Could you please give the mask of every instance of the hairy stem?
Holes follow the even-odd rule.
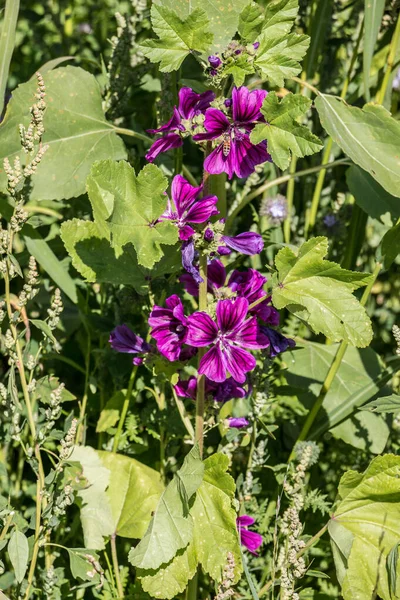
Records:
[[[310,411],[289,457],[288,462],[292,461],[295,456],[295,447],[298,442],[305,440],[318,414],[336,376],[343,359],[348,346],[348,342],[342,341],[340,344],[323,383],[319,395]],[[360,302],[361,306],[365,306],[371,292],[371,290],[381,269],[381,263],[377,262],[369,283],[365,289]]]
[[[118,560],[116,544],[116,534],[114,533],[111,537],[111,550],[112,560],[115,578],[118,594],[118,599],[124,599],[124,593],[120,575],[119,565]]]
[[[113,452],[117,452],[121,435],[122,433],[123,427],[129,407],[132,395],[133,388],[136,377],[138,366],[136,365],[132,370],[129,381],[127,390],[122,409],[120,417],[117,428],[117,431],[113,443]]]

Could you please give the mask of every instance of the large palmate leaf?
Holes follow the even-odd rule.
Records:
[[[223,572],[226,562],[228,552],[232,552],[235,558],[235,580],[239,579],[242,569],[242,564],[238,536],[236,526],[236,514],[232,507],[235,485],[233,479],[226,472],[230,461],[226,455],[215,454],[204,461],[204,478],[197,492],[194,504],[190,511],[194,521],[193,537],[192,541],[186,549],[178,554],[170,563],[164,566],[155,574],[140,570],[138,573],[144,590],[153,595],[162,598],[174,598],[186,588],[188,580],[194,576],[198,564],[217,582],[221,581]]]
[[[74,448],[71,460],[79,462],[83,470],[83,475],[88,481],[87,487],[79,491],[78,495],[82,498],[81,519],[86,547],[99,550],[104,548],[104,538],[114,534],[128,538],[141,538],[145,532],[163,489],[158,472],[129,457],[109,452],[97,451],[90,447],[79,446]]]
[[[396,197],[389,193],[368,173],[356,165],[352,165],[346,172],[346,181],[350,191],[353,195],[357,204],[370,216],[381,221],[385,221],[385,215],[389,215],[394,223],[400,216],[400,198]]]
[[[153,62],[159,62],[161,72],[169,72],[179,69],[184,59],[193,51],[206,52],[210,47],[213,36],[208,30],[209,22],[205,11],[198,7],[185,18],[181,18],[176,12],[165,7],[153,4],[151,11],[152,22],[153,28],[159,39],[145,40],[140,46],[143,54]]]
[[[382,185],[385,190],[396,197],[400,197],[400,171],[399,167],[400,145],[400,123],[391,117],[390,113],[381,106],[370,104],[365,105],[363,109],[350,106],[340,99],[331,95],[319,94],[315,102],[323,127],[333,139],[352,160],[370,174]]]
[[[261,111],[266,120],[265,124],[257,124],[251,134],[251,140],[255,145],[266,139],[268,143],[268,150],[275,164],[282,169],[286,169],[290,161],[291,152],[298,157],[304,157],[320,150],[323,146],[319,139],[306,127],[299,124],[296,119],[304,115],[311,106],[311,101],[303,95],[297,94],[288,94],[280,101],[275,92],[270,92],[264,100]]]
[[[204,466],[200,458],[199,448],[195,446],[185,459],[184,464],[171,481],[162,495],[155,509],[153,518],[143,538],[136,547],[131,549],[129,556],[129,560],[135,567],[143,569],[158,569],[162,564],[170,562],[178,551],[185,548],[193,538],[193,519],[189,512],[189,501],[196,492],[202,481],[204,472]]]
[[[349,346],[324,401],[320,417],[310,432],[311,439],[315,439],[314,432],[329,430],[333,436],[357,448],[378,454],[384,450],[389,434],[389,430],[385,421],[378,415],[367,413],[357,410],[358,404],[352,407],[352,415],[335,426],[337,410],[342,406],[351,407],[352,399],[358,396],[364,403],[380,394],[384,396],[386,392],[380,380],[382,369],[379,359],[372,349],[356,349]],[[337,346],[314,343],[306,343],[304,347],[295,351],[284,374],[291,391],[295,388],[298,397],[307,408],[311,407],[314,403],[336,354]],[[285,386],[279,395],[285,397]],[[292,395],[290,390],[286,396]],[[380,403],[380,398],[374,402]]]
[[[122,140],[118,137],[112,124],[106,121],[103,113],[100,87],[94,76],[78,67],[66,66],[47,72],[45,78],[47,107],[44,118],[44,129],[43,143],[49,146],[32,180],[31,198],[39,200],[70,198],[84,194],[86,179],[92,165],[95,161],[107,158],[116,159],[125,158],[126,154]],[[0,191],[6,191],[6,178],[3,168],[3,160],[6,156],[12,161],[18,155],[25,164],[26,156],[21,149],[18,127],[20,123],[27,126],[30,119],[29,107],[35,102],[36,81],[32,80],[21,85],[16,89],[8,106],[4,120],[0,127]]]
[[[263,31],[258,39],[260,44],[255,57],[254,64],[262,79],[268,79],[272,85],[282,87],[286,78],[290,78],[298,74],[301,70],[300,61],[304,58],[310,43],[310,39],[307,35],[291,34],[281,37],[270,37],[267,31]]]
[[[250,3],[251,0],[155,0],[154,4],[167,8],[176,12],[182,19],[186,19],[192,11],[200,8],[205,12],[209,23],[208,30],[212,33],[213,37],[212,44],[209,50],[214,53],[217,52],[221,53],[234,36],[238,27],[239,15],[243,8]]]
[[[377,596],[383,600],[393,600],[389,588],[386,560],[390,552],[400,539],[400,456],[386,455],[374,459],[363,474],[351,470],[342,477],[339,488],[340,501],[335,509],[335,513],[329,524],[329,531],[331,538],[338,578],[342,586],[342,593],[345,600],[364,600]],[[397,589],[400,582],[400,572],[397,576]]]
[[[306,321],[316,333],[322,333],[333,341],[344,340],[353,345],[360,347],[368,346],[372,338],[371,322],[365,310],[352,293],[355,289],[367,285],[370,280],[370,275],[343,269],[337,264],[323,259],[328,251],[328,239],[323,237],[317,237],[303,243],[297,253],[287,247],[280,250],[276,257],[275,262],[278,272],[279,282],[273,291],[272,299],[276,309],[286,308]]]

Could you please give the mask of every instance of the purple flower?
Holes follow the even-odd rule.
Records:
[[[125,324],[118,326],[110,333],[109,343],[115,351],[123,353],[135,354],[144,353],[144,354],[149,353],[152,349],[151,345],[145,342],[142,337],[137,335]],[[138,357],[133,357],[133,364],[141,364],[144,360]]]
[[[202,190],[202,186],[196,187],[191,186],[187,180],[180,175],[176,175],[172,181],[171,194],[174,205],[173,207],[168,199],[168,208],[159,219],[174,221],[179,229],[179,236],[182,241],[188,240],[196,231],[188,224],[190,223],[194,224],[203,223],[209,220],[211,216],[219,214],[216,205],[219,198],[209,195],[197,200],[197,197]]]
[[[251,517],[247,515],[243,515],[239,517],[238,516],[236,522],[238,531],[240,536],[240,540],[241,544],[247,548],[252,554],[257,555],[256,550],[262,545],[263,539],[261,535],[255,532],[249,531],[248,527],[254,524],[255,520]]]
[[[335,228],[340,222],[336,215],[332,213],[331,214],[327,214],[323,219],[324,224],[328,229]]]
[[[208,61],[210,65],[213,69],[217,69],[221,64],[222,61],[221,60],[218,56],[214,55],[212,55],[208,57]]]
[[[293,348],[296,344],[294,340],[287,338],[279,332],[275,330],[265,326],[261,326],[261,332],[267,336],[270,342],[270,356],[275,357],[276,355],[285,351],[289,348]]]
[[[254,50],[257,50],[259,48],[260,44],[259,42],[255,42],[254,44],[253,42],[253,46]]]
[[[179,360],[183,344],[185,343],[187,336],[187,319],[184,314],[183,304],[177,295],[173,295],[166,299],[166,308],[155,305],[150,314],[148,321],[149,325],[152,327],[151,334],[156,340],[158,349],[168,360],[173,361]]]
[[[207,376],[211,381],[220,382],[225,382],[227,371],[239,383],[244,383],[246,379],[246,372],[253,370],[256,365],[256,360],[246,349],[260,349],[268,347],[270,341],[261,334],[255,317],[246,318],[248,313],[249,303],[245,298],[219,300],[216,309],[216,324],[206,312],[196,312],[188,317],[188,333],[186,343],[195,347],[212,346],[201,359],[198,372]]]
[[[267,216],[272,225],[278,225],[284,221],[288,215],[287,200],[283,195],[277,194],[275,197],[269,198],[262,202],[260,209],[260,216]]]
[[[205,114],[205,119],[204,123],[207,133],[201,133],[193,136],[194,141],[217,140],[217,146],[205,160],[204,167],[211,174],[227,173],[230,179],[235,172],[238,177],[247,177],[253,172],[256,165],[272,160],[266,149],[266,141],[254,146],[250,141],[249,134],[256,123],[263,120],[260,109],[267,92],[263,90],[257,90],[249,91],[245,86],[238,88],[233,88],[232,95],[232,119],[228,118],[221,110],[214,108],[208,108]]]
[[[229,428],[241,428],[246,427],[250,424],[249,423],[246,419],[242,417],[238,418],[231,417],[227,419]]]
[[[165,152],[170,149],[179,147],[183,145],[183,140],[181,133],[187,130],[182,121],[188,121],[200,113],[204,113],[209,106],[211,101],[215,98],[215,94],[211,91],[207,91],[201,94],[197,94],[190,88],[184,87],[179,90],[179,100],[178,107],[174,107],[171,119],[165,124],[156,129],[151,129],[147,132],[153,134],[162,133],[163,137],[155,141],[145,156],[148,161],[153,162],[160,153]]]
[[[211,396],[216,402],[225,402],[233,398],[243,398],[246,394],[245,389],[236,382],[233,378],[229,378],[225,381],[221,383],[217,383],[205,378],[205,392],[206,396]],[[180,380],[175,386],[175,390],[178,396],[191,398],[195,401],[197,392],[197,377],[192,377],[187,380]]]
[[[261,234],[250,232],[245,232],[233,237],[227,236],[221,236],[222,245],[218,247],[218,253],[222,255],[227,254],[226,249],[226,245],[230,249],[248,255],[252,255],[259,254],[263,250],[264,244]]]

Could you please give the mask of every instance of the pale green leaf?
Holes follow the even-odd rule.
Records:
[[[179,551],[173,560],[155,573],[141,570],[138,573],[144,590],[156,597],[170,599],[174,598],[184,590],[188,582],[194,575],[198,564],[217,582],[221,581],[224,567],[226,566],[228,552],[232,552],[235,558],[235,581],[239,580],[242,570],[242,563],[238,535],[236,525],[236,513],[232,507],[235,485],[232,478],[227,472],[229,461],[228,456],[221,454],[215,454],[204,461],[204,479],[197,491],[193,506],[190,511],[194,522],[193,540],[184,551]]]
[[[386,563],[389,554],[400,538],[400,456],[386,455],[375,458],[358,481],[354,481],[355,485],[336,506],[334,515],[329,525],[329,531],[339,552],[335,552],[335,562],[340,574],[339,578],[342,582],[342,593],[345,600],[362,600],[374,597],[374,591],[383,600],[391,600]]]
[[[182,19],[186,19],[193,10],[201,8],[206,13],[209,24],[209,30],[213,35],[212,44],[210,48],[210,53],[223,52],[228,44],[234,36],[238,28],[239,16],[244,7],[252,0],[155,0],[155,5],[165,7],[176,12]]]
[[[286,308],[304,320],[317,333],[322,333],[334,342],[344,340],[353,345],[360,347],[368,346],[372,338],[372,329],[370,320],[365,310],[352,293],[355,289],[368,285],[371,275],[342,269],[338,264],[323,259],[328,251],[328,239],[323,237],[318,237],[305,242],[296,253],[288,247],[281,249],[274,260],[278,271],[279,282],[273,291],[272,300],[277,309]]]
[[[107,496],[106,491],[110,481],[110,471],[103,464],[97,452],[92,448],[88,446],[75,446],[69,461],[75,461],[81,464],[84,476],[88,483],[86,488],[78,490],[78,495],[82,500],[82,505],[80,513],[84,537],[85,547],[96,550],[101,550],[105,548],[104,538],[113,534],[115,530],[114,521],[109,500]]]
[[[94,585],[98,585],[100,581],[100,575],[94,570],[93,560],[98,564],[99,559],[99,555],[92,550],[88,550],[84,548],[67,548],[69,556],[71,573],[74,578],[92,582]]]
[[[118,422],[124,401],[126,396],[124,392],[118,391],[108,400],[105,406],[102,410],[99,417],[96,428],[96,432],[98,433],[107,431],[110,427],[112,427]]]
[[[177,227],[169,221],[157,221],[166,208],[167,199],[164,193],[167,187],[167,181],[161,170],[157,166],[150,164],[145,166],[137,177],[133,168],[125,161],[117,162],[110,160],[96,163],[93,167],[87,181],[87,189],[93,209],[94,219],[102,236],[110,240],[118,258],[124,246],[132,243],[136,250],[138,263],[143,266],[150,269],[165,255],[160,245],[174,245],[178,239]]]
[[[198,7],[185,18],[181,18],[175,11],[158,5],[152,4],[151,15],[153,28],[159,39],[144,40],[140,47],[143,54],[153,62],[160,62],[160,72],[170,72],[179,69],[183,61],[191,52],[195,51],[200,53],[205,52],[209,49],[214,36],[209,32],[209,22],[205,11]]]
[[[29,554],[29,547],[27,538],[21,531],[14,529],[9,540],[7,549],[10,561],[14,570],[15,578],[19,584],[23,581],[27,569]]]
[[[284,80],[292,77],[298,74],[301,70],[301,66],[300,61],[304,58],[310,43],[310,38],[306,35],[293,34],[275,37],[267,29],[262,32],[257,40],[260,44],[255,55],[254,65],[263,80],[268,79],[271,85],[281,87],[284,85]]]
[[[115,132],[113,125],[106,121],[103,113],[100,87],[93,75],[78,67],[66,66],[46,73],[45,78],[47,108],[44,117],[44,129],[43,143],[49,146],[32,180],[32,189],[30,197],[37,200],[70,198],[84,194],[86,179],[92,165],[95,161],[107,158],[120,159],[125,158],[126,154],[123,142]],[[13,92],[13,96],[8,106],[4,120],[0,126],[0,191],[6,191],[7,180],[2,166],[4,157],[8,157],[12,163],[16,155],[20,156],[23,164],[27,160],[26,155],[21,149],[18,127],[20,123],[27,126],[30,119],[29,107],[35,102],[36,81],[32,80],[21,85]]]
[[[400,253],[400,220],[397,224],[387,231],[382,240],[381,245],[381,251],[383,263],[385,269],[389,269],[397,257]]]
[[[388,576],[389,591],[391,595],[391,598],[396,598],[397,584],[398,562],[398,550],[400,542],[397,542],[389,553],[387,557],[386,564],[386,568]]]
[[[264,14],[261,6],[253,2],[243,9],[239,16],[238,32],[242,39],[248,42],[254,42],[257,37],[261,32],[264,21]]]
[[[304,115],[311,106],[311,101],[303,95],[289,93],[280,101],[275,92],[270,92],[264,100],[261,111],[267,122],[256,126],[250,135],[252,143],[257,144],[266,139],[269,151],[275,164],[282,169],[286,169],[290,161],[291,152],[298,157],[303,157],[319,151],[322,147],[320,140],[306,127],[298,123],[296,119]]]
[[[264,23],[262,29],[265,32],[269,35],[275,37],[289,33],[295,21],[299,8],[298,0],[270,0],[266,5]]]
[[[352,160],[370,174],[382,185],[385,190],[396,197],[400,196],[400,123],[391,117],[390,113],[380,106],[369,104],[362,109],[350,106],[338,98],[330,95],[319,94],[315,102],[323,127],[332,138]]]
[[[236,57],[234,63],[223,69],[224,76],[228,75],[232,75],[235,84],[238,88],[243,84],[247,75],[254,73],[254,69],[252,65],[248,60],[247,55],[242,54]]]
[[[156,569],[172,560],[178,551],[186,547],[193,538],[193,521],[192,516],[188,514],[188,507],[187,503],[196,492],[203,479],[204,466],[200,458],[200,454],[197,445],[187,456],[182,467],[171,481],[162,495],[155,510],[154,515],[143,538],[136,547],[131,549],[128,560],[136,567],[143,569]],[[184,498],[181,489],[186,490]]]
[[[400,413],[400,396],[395,394],[390,395],[382,397],[373,400],[367,404],[362,407],[362,410],[369,410],[375,413],[393,413],[395,414]]]
[[[30,323],[31,323],[37,328],[42,331],[44,337],[51,341],[53,344],[57,344],[57,341],[53,334],[53,333],[47,322],[37,319],[30,319]]]
[[[19,0],[5,0],[5,7],[0,30],[0,115],[3,111],[5,95],[6,90],[10,64],[12,57],[16,40],[16,30],[20,3]]]
[[[366,99],[370,101],[370,94],[369,90],[370,84],[370,71],[376,43],[385,7],[385,0],[364,0],[364,36],[363,59],[363,66],[365,93]]]
[[[45,404],[49,404],[51,401],[51,394],[60,386],[60,382],[58,377],[52,376],[45,376],[37,380],[33,394],[35,401],[39,401]],[[76,400],[76,396],[70,392],[64,387],[61,392],[61,403],[68,401]]]
[[[400,217],[400,199],[387,192],[371,175],[356,165],[352,165],[346,172],[346,181],[350,191],[355,198],[356,203],[370,216],[383,222],[385,218],[388,213],[394,222]]]
[[[335,438],[340,439],[358,449],[378,454],[384,450],[389,434],[389,429],[384,419],[377,415],[369,413],[366,420],[364,412],[357,410],[357,404],[353,405],[352,400],[357,394],[361,396],[365,391],[364,403],[380,394],[385,395],[386,389],[381,390],[378,379],[383,371],[378,357],[371,348],[363,349],[357,349],[349,346],[329,390],[324,399],[321,417],[317,419],[315,425],[310,432],[311,439],[316,439],[315,431],[329,430]],[[298,396],[306,406],[311,406],[316,400],[337,351],[337,345],[330,345],[314,343],[308,343],[294,352],[284,376],[291,387],[302,391]],[[338,409],[343,406],[350,408],[350,414],[337,423],[335,416]]]
[[[145,533],[151,519],[152,513],[156,508],[159,499],[164,489],[159,473],[153,469],[130,457],[109,452],[99,451],[97,453],[101,460],[102,465],[108,469],[110,473],[109,485],[106,492],[114,523],[114,532],[121,537],[140,539]]]

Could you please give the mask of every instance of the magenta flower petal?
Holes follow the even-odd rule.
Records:
[[[215,340],[218,334],[218,330],[215,323],[207,313],[203,312],[196,312],[188,317],[188,331],[187,344],[197,347],[203,347],[212,344]]]
[[[248,136],[244,135],[241,140],[236,140],[234,144],[235,148],[235,172],[239,178],[245,178],[254,172],[254,167],[259,164],[273,161],[270,155],[267,151],[265,142],[255,145],[252,144]]]
[[[150,345],[145,342],[141,337],[137,335],[125,324],[117,326],[110,334],[109,342],[112,348],[117,352],[134,354],[144,352],[148,352],[150,349]]]
[[[262,349],[269,346],[269,338],[263,334],[258,325],[256,317],[251,317],[245,321],[231,333],[227,335],[227,339],[232,339],[242,347],[250,349]]]
[[[267,94],[267,92],[263,90],[256,90],[250,91],[247,87],[243,86],[238,88],[234,87],[232,91],[232,112],[234,121],[240,123],[249,123],[260,120],[263,117],[260,111],[263,101]]]
[[[276,355],[285,351],[289,348],[293,348],[296,344],[294,340],[286,337],[279,332],[275,330],[268,327],[261,326],[262,333],[266,335],[270,342],[270,356],[275,357]]]
[[[211,174],[218,174],[226,172],[230,180],[232,178],[236,168],[235,151],[234,144],[232,144],[229,153],[225,156],[223,149],[223,144],[219,144],[204,161],[204,167],[207,172]]]
[[[196,198],[202,190],[202,186],[194,187],[181,175],[176,175],[173,179],[171,189],[171,195],[175,205],[179,217],[181,217],[188,208],[195,202]]]
[[[242,417],[238,418],[230,417],[228,420],[229,427],[234,428],[241,428],[246,427],[250,424],[249,423],[246,419]]]
[[[226,368],[225,363],[224,356],[219,346],[213,346],[202,358],[198,370],[199,374],[203,374],[213,381],[218,382],[224,382],[226,378]]]
[[[243,254],[252,255],[259,254],[263,250],[264,244],[261,234],[249,232],[244,232],[234,237],[222,236],[222,241],[230,248],[239,252]]]
[[[188,225],[185,225],[179,229],[179,239],[182,241],[186,241],[188,240],[194,235],[195,231],[192,227]]]
[[[223,134],[230,129],[230,123],[227,117],[223,112],[218,109],[214,108],[210,108],[205,112],[205,117],[204,126],[207,132],[206,134],[198,134],[192,137],[194,141],[201,141],[214,139],[218,137]]]
[[[179,128],[181,119],[180,115],[176,107],[174,107],[173,111],[173,115],[169,121],[165,124],[156,129],[151,129],[147,130],[148,133],[153,134],[154,134],[162,132],[174,130]]]
[[[183,145],[183,141],[180,135],[173,133],[169,133],[154,142],[147,153],[146,158],[149,162],[153,162],[157,156],[161,153],[165,152],[173,148],[177,148]]]
[[[238,298],[236,299],[230,299],[220,300],[217,304],[216,313],[218,328],[224,333],[232,332],[239,328],[246,318],[249,306],[248,301],[244,298]]]
[[[215,94],[210,90],[200,94],[195,93],[191,88],[184,87],[179,90],[179,114],[185,119],[189,119],[196,115],[205,111],[209,107],[211,102],[215,99]]]
[[[226,276],[226,270],[222,262],[217,259],[213,259],[208,265],[207,275],[208,277],[208,281],[210,285],[210,292],[214,288],[219,288],[225,286]]]
[[[237,526],[244,527],[248,527],[254,524],[255,523],[255,519],[254,518],[247,515],[243,515],[238,517],[237,516],[236,522]]]
[[[253,370],[256,365],[256,359],[248,352],[238,347],[226,343],[224,350],[224,355],[227,369],[234,379],[240,383],[244,383],[246,379],[246,373]]]
[[[244,515],[237,518],[237,528],[239,533],[241,544],[247,548],[252,554],[257,555],[257,552],[256,552],[261,545],[263,541],[262,536],[256,532],[248,531],[247,527],[254,524],[254,519],[248,515]]]
[[[194,242],[192,238],[190,238],[183,242],[181,250],[182,254],[182,264],[185,270],[193,277],[197,284],[203,281],[198,269],[193,264],[195,257],[195,251]]]
[[[212,215],[220,214],[216,207],[218,200],[217,196],[207,196],[195,202],[187,211],[185,218],[186,221],[192,223],[202,223],[209,220]]]
[[[192,377],[185,381],[183,380],[178,382],[174,387],[176,394],[180,397],[185,397],[189,398],[196,399],[197,387],[197,377]]]
[[[166,308],[156,305],[153,307],[148,320],[149,325],[152,327],[151,334],[156,340],[158,351],[171,361],[178,360],[182,349],[182,345],[185,343],[187,335],[187,320],[184,314],[184,309],[181,300],[176,294],[166,299]]]

